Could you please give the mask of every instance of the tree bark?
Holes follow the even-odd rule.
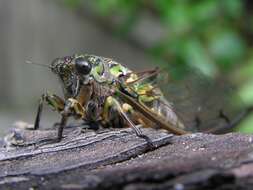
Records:
[[[237,189],[241,188],[246,189],[250,189],[253,180],[252,176],[253,172],[253,149],[252,142],[253,136],[235,133],[231,133],[223,135],[215,135],[199,133],[180,136],[171,135],[162,130],[146,129],[142,129],[143,133],[149,137],[149,140],[137,137],[131,129],[115,129],[94,131],[88,130],[84,130],[79,127],[70,127],[64,130],[64,139],[59,143],[50,143],[50,139],[56,138],[56,129],[46,130],[39,130],[15,129],[2,140],[0,144],[0,189],[27,189],[31,188],[46,189],[120,189],[128,190],[137,189]]]

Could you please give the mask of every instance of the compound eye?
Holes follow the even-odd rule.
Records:
[[[83,57],[80,57],[75,59],[75,64],[77,72],[81,74],[85,75],[89,74],[92,68],[91,64],[84,59]]]

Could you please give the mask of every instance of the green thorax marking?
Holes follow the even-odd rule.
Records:
[[[92,69],[91,74],[92,76],[97,82],[102,83],[106,82],[107,83],[111,83],[120,76],[125,75],[132,72],[132,71],[127,68],[116,62],[111,59],[93,55],[85,55],[85,57],[89,60],[92,65]]]
[[[120,64],[117,63],[116,65],[114,62],[114,64],[110,66],[110,72],[113,76],[118,77],[123,75],[124,76],[132,71],[130,71],[130,70]]]

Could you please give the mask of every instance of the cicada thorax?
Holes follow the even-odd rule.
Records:
[[[90,74],[91,82],[92,89],[89,91],[93,91],[92,92],[88,101],[85,101],[84,105],[86,109],[87,114],[86,115],[86,119],[95,121],[99,121],[104,127],[122,127],[127,126],[125,121],[121,116],[118,110],[113,107],[107,108],[106,103],[107,98],[113,97],[120,105],[123,110],[123,105],[127,105],[120,99],[122,98],[115,96],[115,89],[121,88],[122,82],[120,78],[127,75],[132,71],[115,61],[111,59],[93,55],[85,55],[86,58],[91,62],[92,66],[92,70]]]
[[[119,76],[125,75],[131,71],[117,62],[111,59],[93,55],[85,55],[85,57],[92,65],[92,70],[90,74],[91,77],[97,82],[101,84],[105,83],[110,84],[111,84],[116,80],[117,80]]]

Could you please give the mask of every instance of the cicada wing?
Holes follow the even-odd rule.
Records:
[[[177,80],[170,77],[166,83],[159,81],[160,87],[168,101],[173,103],[174,110],[178,116],[184,123],[187,128],[193,131],[205,131],[214,127],[217,128],[221,128],[229,124],[229,122],[235,118],[238,113],[238,109],[235,103],[236,91],[233,85],[225,77],[221,77],[213,79],[209,78],[201,73],[200,71],[191,69],[181,80]],[[237,100],[239,99],[237,96]]]
[[[226,77],[209,78],[196,69],[187,68],[188,72],[185,72],[181,78],[175,78],[172,70],[156,72],[155,69],[147,72],[141,72],[137,73],[140,80],[136,82],[146,84],[150,84],[157,88],[153,91],[163,95],[151,104],[146,104],[149,108],[163,116],[165,121],[175,122],[176,121],[183,124],[178,126],[184,126],[186,130],[197,131],[204,131],[214,128],[221,128],[229,124],[229,122],[235,118],[238,113],[238,109],[235,104],[236,90]],[[155,75],[151,73],[157,73]]]

